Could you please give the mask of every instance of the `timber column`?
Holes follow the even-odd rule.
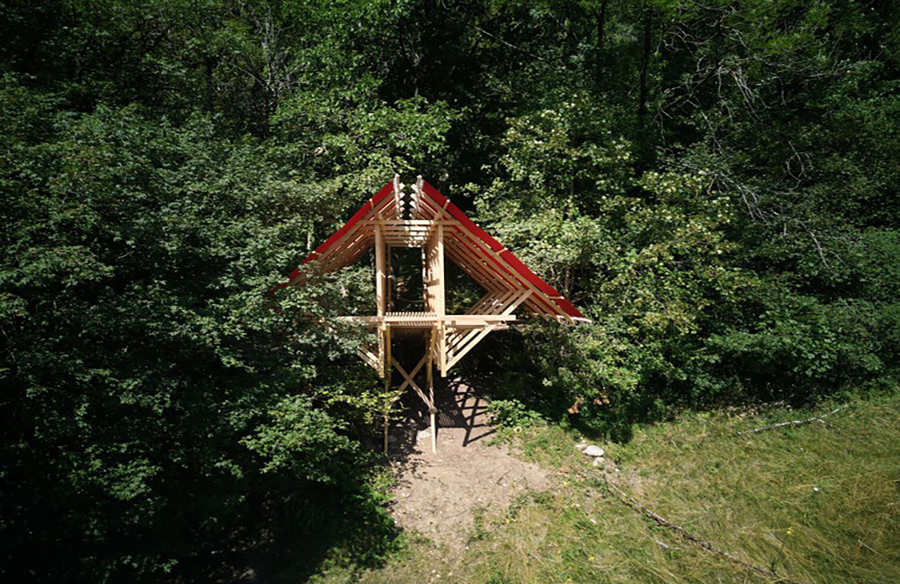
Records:
[[[425,311],[436,315],[436,322],[431,328],[426,348],[427,360],[427,379],[430,402],[430,415],[432,439],[432,450],[436,453],[437,415],[434,387],[434,374],[433,369],[436,364],[440,369],[443,377],[446,373],[446,333],[444,319],[446,314],[445,297],[445,289],[443,225],[438,222],[432,230],[423,250],[423,277],[425,281]],[[416,185],[417,195],[422,196],[422,178],[418,177]]]
[[[380,225],[375,227],[374,233],[375,237],[375,288],[376,310],[379,318],[377,334],[378,338],[378,355],[381,368],[380,372],[385,382],[385,399],[388,399],[391,383],[391,375],[390,364],[391,356],[390,333],[383,320],[386,312],[386,305],[385,282],[386,278],[385,259],[385,248],[383,234]],[[385,455],[388,455],[389,443],[389,417],[390,403],[385,403],[383,415],[383,446]]]

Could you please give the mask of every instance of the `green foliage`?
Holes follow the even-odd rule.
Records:
[[[60,560],[43,568],[53,578],[149,576],[175,569],[198,545],[249,529],[244,522],[267,498],[289,487],[313,502],[324,488],[339,500],[366,492],[364,457],[357,440],[370,429],[370,405],[380,400],[380,385],[352,356],[363,334],[345,330],[337,342],[318,326],[293,315],[313,312],[325,317],[361,308],[366,270],[350,269],[302,290],[288,290],[267,302],[267,292],[297,259],[296,241],[305,242],[317,223],[331,225],[332,217],[322,217],[317,189],[285,165],[280,151],[256,140],[234,143],[217,137],[213,121],[199,114],[181,125],[154,118],[140,105],[117,108],[102,106],[87,115],[34,108],[11,112],[7,145],[15,153],[3,159],[5,180],[1,326],[4,334],[3,384],[17,418],[4,427],[4,569],[10,576],[35,569],[37,558],[54,553]],[[23,89],[13,79],[4,89],[14,100]],[[53,125],[32,136],[49,114]]]
[[[9,419],[1,431],[0,577],[45,580],[212,579],[208,567],[239,541],[262,541],[260,513],[307,518],[289,537],[312,544],[297,553],[308,576],[322,561],[378,563],[396,545],[363,446],[390,394],[352,355],[366,334],[331,317],[371,311],[370,266],[364,262],[298,289],[267,292],[394,172],[424,174],[591,317],[589,326],[529,325],[523,334],[493,334],[464,364],[494,375],[498,415],[513,427],[540,418],[623,439],[632,436],[635,421],[669,418],[685,408],[770,399],[804,403],[853,387],[879,387],[896,375],[900,351],[900,178],[899,9],[890,2],[743,0],[731,3],[688,0],[407,2],[121,2],[72,0],[64,3],[17,3],[0,6],[0,222],[0,379]],[[458,273],[451,306],[462,311],[481,293]],[[333,335],[299,313],[332,321]]]
[[[561,114],[543,111],[536,121],[515,121],[504,142],[511,154],[500,159],[503,176],[478,200],[482,218],[510,244],[575,301],[589,306],[594,323],[576,328],[536,327],[528,334],[528,354],[533,356],[539,390],[554,397],[542,400],[560,416],[573,403],[583,404],[577,408],[580,423],[623,437],[631,420],[664,403],[672,404],[688,400],[688,376],[716,312],[733,304],[753,280],[729,260],[736,248],[726,233],[737,212],[728,197],[714,189],[711,177],[705,172],[648,171],[639,175],[630,169],[633,158],[627,142],[592,142],[579,135],[574,121],[592,117],[572,105]],[[536,167],[519,154],[523,149],[540,151],[533,157],[552,169],[547,175],[522,170]]]
[[[505,400],[497,399],[488,403],[487,412],[492,424],[497,428],[500,439],[509,439],[513,433],[517,433],[542,421],[541,417],[538,413],[528,409],[522,402],[514,399]]]
[[[261,472],[286,471],[289,475],[325,483],[333,482],[337,476],[335,470],[343,466],[337,457],[353,457],[354,444],[345,436],[340,434],[342,424],[332,418],[324,411],[315,409],[307,396],[290,396],[276,404],[269,414],[271,421],[258,427],[254,435],[243,440],[244,445],[266,459]]]

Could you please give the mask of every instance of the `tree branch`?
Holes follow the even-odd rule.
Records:
[[[749,430],[739,432],[735,435],[740,435],[757,433],[772,429],[791,426],[791,427],[805,425],[816,421],[820,421],[824,422],[823,418],[834,414],[848,407],[848,404],[835,409],[832,411],[822,415],[802,420],[798,420],[776,423]]]

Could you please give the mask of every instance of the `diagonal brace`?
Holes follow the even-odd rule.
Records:
[[[413,370],[411,374],[407,373],[400,363],[394,358],[391,359],[393,364],[403,376],[405,380],[398,390],[398,393],[403,391],[410,384],[416,392],[428,407],[430,412],[433,413],[437,411],[432,400],[428,398],[418,384],[414,380],[415,376],[426,362],[427,358],[427,352]]]

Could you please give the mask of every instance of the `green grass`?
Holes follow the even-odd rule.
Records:
[[[620,470],[611,476],[624,489],[649,508],[719,548],[753,564],[772,570],[785,580],[809,582],[900,582],[900,394],[862,400],[819,423],[737,437],[736,432],[777,421],[806,418],[829,410],[797,411],[778,409],[753,415],[731,413],[691,414],[673,422],[641,428],[630,443],[603,445]],[[505,510],[486,510],[467,548],[460,556],[422,540],[412,542],[383,568],[351,576],[366,582],[657,582],[766,581],[764,577],[696,547],[623,504],[599,481],[584,477],[585,471],[595,471],[572,446],[578,437],[553,425],[533,430],[517,438],[522,456],[537,461],[559,478],[553,490],[525,497]],[[321,574],[322,582],[350,579],[349,571]]]

